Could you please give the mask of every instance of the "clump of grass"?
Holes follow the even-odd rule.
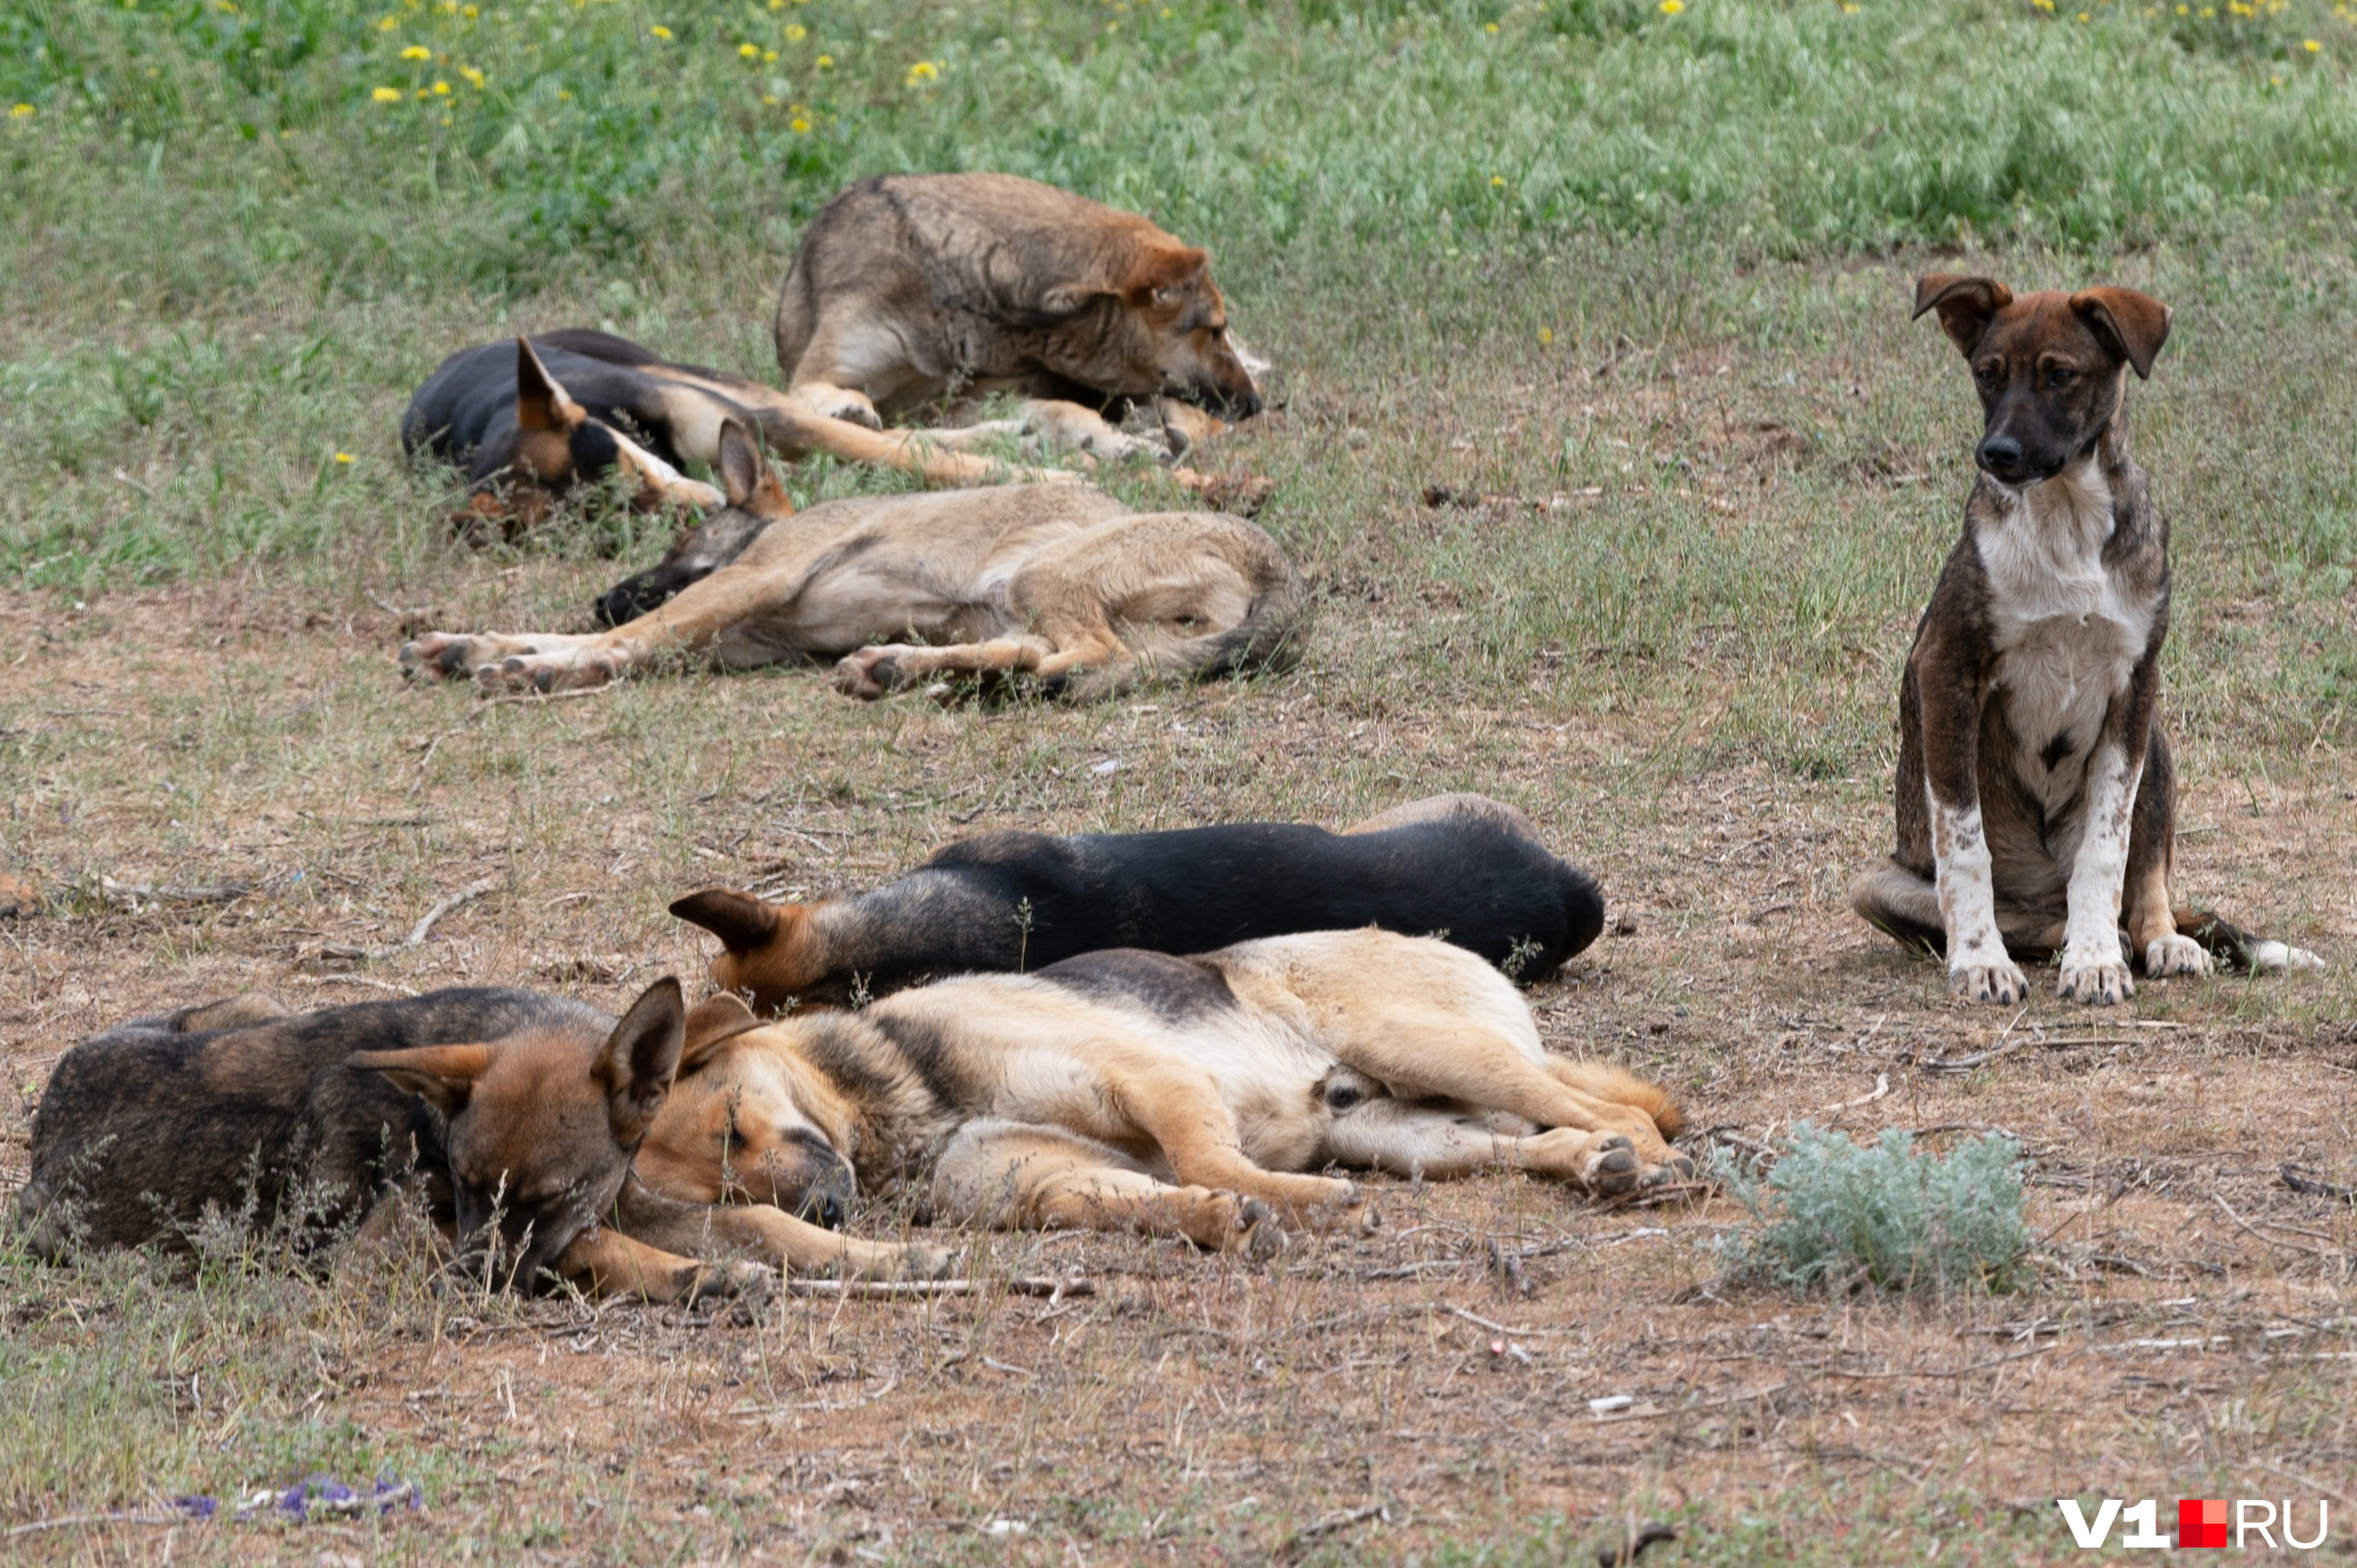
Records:
[[[2018,1144],[1993,1132],[1961,1144],[1945,1156],[1915,1150],[1910,1133],[1890,1129],[1872,1146],[1802,1121],[1767,1170],[1723,1160],[1718,1174],[1759,1225],[1731,1244],[1738,1270],[1793,1288],[1874,1286],[1884,1289],[2010,1289],[2026,1242]]]

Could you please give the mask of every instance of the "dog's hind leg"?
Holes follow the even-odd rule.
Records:
[[[961,1128],[936,1163],[933,1196],[935,1213],[962,1221],[1011,1228],[1078,1228],[1183,1237],[1209,1249],[1265,1256],[1282,1249],[1283,1233],[1267,1204],[1237,1192],[1164,1182],[1110,1147],[1061,1128],[986,1120]]]
[[[1523,811],[1479,794],[1453,793],[1417,799],[1393,807],[1339,830],[1343,835],[1372,833],[1420,823],[1470,819],[1487,820],[1533,842],[1542,842],[1537,825]]]
[[[1326,1132],[1325,1151],[1340,1164],[1444,1180],[1501,1167],[1528,1170],[1562,1179],[1585,1191],[1605,1195],[1625,1191],[1639,1184],[1643,1167],[1628,1139],[1617,1133],[1562,1128],[1538,1132],[1521,1122],[1518,1131],[1500,1132],[1477,1112],[1377,1098],[1338,1115]]]

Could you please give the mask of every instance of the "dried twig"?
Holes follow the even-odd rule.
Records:
[[[2286,1188],[2306,1195],[2326,1197],[2344,1201],[2357,1202],[2357,1188],[2332,1182],[2305,1171],[2296,1165],[2286,1163],[2279,1169],[2280,1179]]]
[[[788,1279],[785,1285],[790,1294],[855,1298],[921,1298],[983,1294],[993,1287],[993,1282],[969,1279],[891,1282]],[[1057,1298],[1093,1296],[1097,1289],[1094,1282],[1086,1278],[1017,1277],[999,1285],[1009,1295]]]
[[[2245,1219],[2231,1207],[2221,1194],[2213,1191],[2211,1196],[2216,1206],[2240,1228],[2264,1243],[2313,1256],[2325,1257],[2331,1255],[2328,1250],[2270,1237]]]
[[[1387,1504],[1380,1501],[1357,1508],[1330,1514],[1301,1528],[1279,1549],[1281,1554],[1297,1546],[1323,1536],[1329,1535],[1385,1514]]]
[[[211,886],[168,886],[118,883],[110,877],[101,877],[100,889],[107,900],[134,910],[144,904],[179,903],[192,904],[228,902],[244,898],[255,890],[254,885],[243,883]]]

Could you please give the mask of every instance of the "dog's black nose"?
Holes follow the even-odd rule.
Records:
[[[1980,466],[1993,476],[2003,479],[2015,475],[2021,470],[2023,452],[2019,443],[2008,436],[1993,434],[1980,444],[1977,456]]]

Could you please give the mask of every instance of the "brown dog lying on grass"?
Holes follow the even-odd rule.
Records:
[[[872,177],[841,192],[807,227],[781,293],[774,329],[778,361],[794,396],[817,413],[865,424],[954,397],[1010,390],[1037,401],[1026,415],[1055,430],[1062,443],[1108,456],[1130,449],[1097,415],[1132,402],[1155,407],[1169,448],[1181,452],[1208,429],[1189,404],[1239,419],[1258,412],[1261,401],[1245,354],[1228,333],[1225,301],[1210,274],[1208,252],[1181,242],[1148,220],[1039,182],[994,172]]]
[[[835,658],[838,689],[866,699],[942,676],[1032,675],[1060,696],[1109,695],[1153,675],[1188,679],[1285,667],[1297,656],[1310,599],[1293,563],[1262,530],[1240,518],[1204,512],[1139,514],[1093,487],[1020,485],[924,494],[838,499],[796,514],[749,431],[729,420],[717,441],[728,506],[681,539],[658,565],[616,587],[600,604],[613,629],[594,634],[426,633],[401,650],[406,674],[471,676],[484,691],[545,691],[598,686],[663,656],[697,655],[735,668],[807,657]]]
[[[580,1003],[517,990],[471,989],[296,1014],[259,994],[134,1020],[82,1042],[60,1061],[33,1119],[30,1177],[18,1202],[35,1252],[57,1258],[80,1246],[182,1245],[212,1215],[278,1229],[301,1247],[331,1241],[398,1191],[413,1193],[445,1236],[492,1263],[495,1276],[530,1291],[546,1272],[598,1291],[670,1302],[713,1293],[765,1293],[774,1264],[885,1275],[940,1271],[946,1253],[849,1241],[766,1205],[708,1206],[662,1198],[631,1175],[632,1156],[668,1094],[686,1039],[679,985],[668,977],[651,986],[619,1022]]]
[[[968,1223],[1132,1230],[1263,1255],[1281,1246],[1285,1226],[1326,1227],[1355,1215],[1364,1199],[1355,1182],[1316,1173],[1331,1164],[1443,1179],[1501,1166],[1529,1169],[1594,1194],[1614,1195],[1691,1175],[1692,1165],[1666,1144],[1681,1121],[1666,1093],[1615,1068],[1549,1055],[1515,986],[1475,954],[1440,941],[1368,930],[1272,937],[1189,958],[1122,948],[1086,955],[1024,975],[976,975],[900,992],[857,1012],[793,1015],[767,1023],[726,993],[696,1008],[679,1082],[651,1126],[637,1167],[654,1188],[683,1201],[772,1202],[788,1209],[904,1180],[925,1182],[935,1217]]]

